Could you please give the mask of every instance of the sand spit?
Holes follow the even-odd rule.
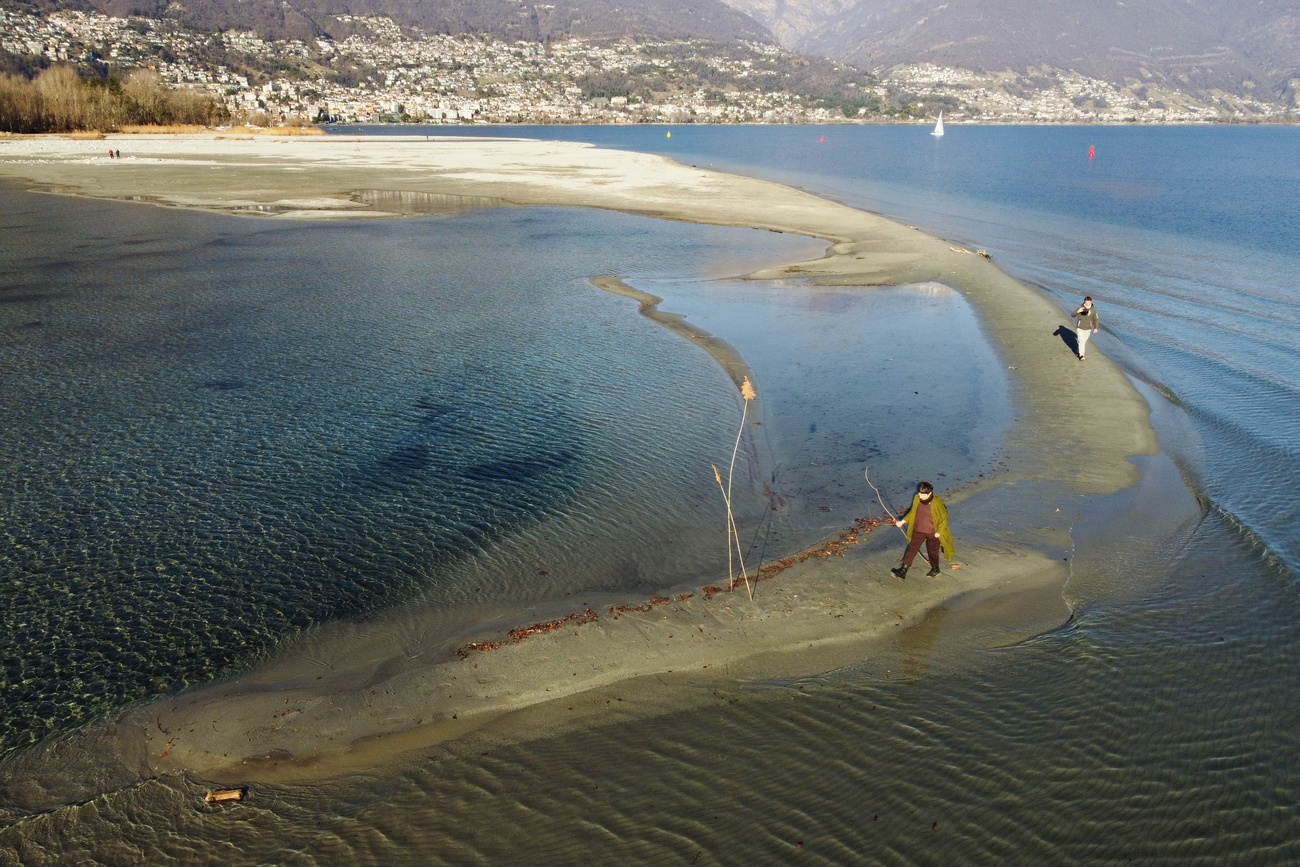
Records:
[[[592,284],[605,291],[637,301],[639,305],[638,312],[672,331],[688,341],[695,343],[705,349],[723,369],[739,390],[746,378],[754,379],[754,375],[742,355],[729,343],[692,324],[683,315],[661,310],[657,307],[664,299],[629,286],[615,275],[599,275],[591,278]],[[755,402],[755,417],[761,417]]]
[[[851,287],[941,282],[969,298],[1009,373],[1015,416],[1008,438],[1005,472],[949,492],[961,570],[899,582],[888,576],[902,538],[887,524],[837,556],[808,558],[761,585],[752,604],[743,593],[678,595],[645,611],[597,611],[491,651],[391,670],[375,664],[364,640],[337,648],[325,665],[307,665],[290,654],[238,679],[159,700],[79,736],[101,743],[106,736],[131,773],[146,775],[183,769],[207,779],[234,782],[317,778],[372,765],[491,723],[523,707],[549,706],[562,719],[567,697],[667,675],[723,680],[777,673],[815,673],[853,662],[941,606],[1016,593],[1040,606],[1014,614],[1028,626],[1063,618],[1059,594],[1028,591],[1061,586],[1069,567],[1057,554],[1070,548],[1071,501],[1118,491],[1140,479],[1131,457],[1157,451],[1147,405],[1117,367],[1095,351],[1079,364],[1054,334],[1067,317],[988,260],[905,226],[774,183],[695,169],[655,156],[538,141],[354,137],[230,139],[203,135],[123,137],[123,159],[108,159],[104,143],[52,138],[0,139],[0,176],[25,179],[49,191],[284,219],[398,215],[402,195],[461,196],[523,204],[590,206],[678,220],[799,233],[831,242],[827,256],[750,275],[750,279],[783,279]],[[394,192],[358,198],[357,190]]]
[[[689,674],[699,683],[731,681],[739,677],[824,671],[860,660],[870,646],[922,621],[931,609],[959,594],[1061,584],[1067,569],[1044,554],[1026,550],[984,548],[963,561],[967,568],[927,580],[919,575],[901,584],[887,574],[898,553],[892,543],[887,550],[871,550],[840,557],[808,560],[759,585],[752,604],[743,589],[707,598],[702,592],[642,611],[591,611],[559,628],[496,648],[425,666],[358,689],[322,689],[323,679],[281,680],[275,669],[152,704],[126,717],[120,729],[128,742],[143,737],[142,750],[150,774],[184,768],[210,780],[235,781],[311,779],[373,764],[475,729],[511,711],[654,675]]]

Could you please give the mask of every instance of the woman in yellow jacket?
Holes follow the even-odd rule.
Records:
[[[932,484],[924,481],[918,484],[918,490],[909,509],[895,522],[899,529],[908,526],[907,532],[909,544],[900,566],[890,570],[900,581],[904,579],[923,542],[925,543],[931,568],[926,576],[933,577],[940,573],[940,546],[951,562],[954,555],[953,541],[948,526],[948,512],[941,498],[934,494]]]

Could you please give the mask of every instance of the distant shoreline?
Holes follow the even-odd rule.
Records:
[[[452,123],[412,121],[407,123],[323,123],[314,127],[328,131],[338,129],[367,128],[439,127],[456,128],[561,127],[669,127],[678,128],[701,127],[871,127],[890,126],[929,127],[935,124],[934,116],[912,120],[886,119],[840,119],[791,123],[752,121],[718,122],[697,120],[678,122],[660,120],[631,123],[617,123],[582,121],[544,123],[536,122],[503,122],[495,121]],[[1300,113],[1288,119],[1229,118],[1219,119],[1164,121],[1145,120],[1125,121],[1099,120],[1048,121],[1039,119],[1013,120],[981,120],[945,117],[945,126],[1016,127],[1036,126],[1053,127],[1114,127],[1291,126],[1300,125]]]
[[[135,127],[107,131],[96,129],[74,130],[56,133],[19,133],[0,131],[0,141],[58,137],[73,140],[104,140],[117,137],[210,135],[221,136],[330,136],[363,134],[356,130],[423,128],[469,130],[497,130],[517,128],[652,127],[662,128],[719,127],[763,128],[799,126],[812,128],[833,127],[928,127],[934,125],[934,118],[924,118],[910,121],[848,119],[796,124],[757,122],[711,122],[705,121],[677,122],[661,121],[629,123],[562,122],[544,123],[471,122],[465,123],[413,122],[407,123],[331,123],[297,126],[250,127],[242,125],[226,127],[198,127],[181,125],[170,127]],[[1089,121],[997,120],[989,121],[955,118],[945,119],[946,127],[1017,128],[1032,127],[1091,128],[1274,127],[1300,127],[1300,113],[1288,119],[1231,118],[1190,121]]]

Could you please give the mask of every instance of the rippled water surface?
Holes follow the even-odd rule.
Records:
[[[515,133],[595,142],[604,146],[659,152],[678,160],[785,182],[988,250],[1011,274],[1042,286],[1063,309],[1073,310],[1085,294],[1095,296],[1104,328],[1098,345],[1137,375],[1175,396],[1191,417],[1196,441],[1183,444],[1182,455],[1214,501],[1259,534],[1292,571],[1300,568],[1300,496],[1280,480],[1300,477],[1300,330],[1294,326],[1300,295],[1300,127],[995,127],[958,125],[940,139],[921,134],[922,127],[674,127],[671,139],[659,128],[516,128]]]
[[[831,531],[869,503],[855,484],[864,460],[896,479],[933,467],[955,481],[995,460],[1006,387],[964,300],[936,289],[812,292],[699,278],[809,249],[792,240],[559,209],[473,212],[447,219],[322,226],[274,225],[10,194],[3,253],[5,488],[16,492],[5,512],[5,688],[27,715],[4,731],[12,746],[145,695],[247,663],[302,627],[417,599],[478,612],[516,610],[584,589],[615,592],[711,576],[721,569],[709,476],[680,470],[729,455],[737,398],[712,360],[585,282],[589,274],[616,272],[743,352],[764,394],[763,466],[791,497],[769,532],[787,545]],[[518,724],[519,737],[464,737],[400,768],[302,786],[262,787],[236,809],[202,805],[203,781],[169,775],[0,829],[0,862],[173,860],[236,863],[887,863],[1296,863],[1300,826],[1296,494],[1282,480],[1297,476],[1295,328],[1296,130],[953,129],[937,143],[921,127],[661,130],[545,128],[536,134],[660,152],[790,182],[990,250],[998,262],[1068,305],[1088,291],[1100,300],[1103,350],[1144,381],[1164,446],[1216,506],[1167,538],[1145,538],[1142,518],[1105,536],[1079,530],[1068,625],[1012,647],[984,648],[959,606],[936,612],[879,655],[823,677],[704,688],[686,708],[649,697],[624,713],[617,686],[590,697],[586,725]],[[889,367],[904,348],[935,339],[956,383],[927,403]],[[114,594],[138,601],[138,621],[118,622]]]
[[[208,679],[254,659],[309,625],[359,615],[417,598],[441,606],[515,606],[583,590],[657,589],[715,573],[717,564],[708,463],[724,460],[736,401],[712,359],[635,314],[630,302],[595,290],[586,277],[620,267],[651,276],[730,267],[816,248],[804,240],[731,230],[700,229],[578,210],[487,210],[451,219],[320,226],[279,225],[8,192],[0,325],[5,335],[0,406],[3,422],[0,643],[5,669],[0,744],[12,749],[128,701]]]

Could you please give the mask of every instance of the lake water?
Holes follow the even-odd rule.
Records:
[[[919,127],[687,127],[518,127],[516,135],[579,141],[666,155],[680,161],[779,181],[988,250],[1006,271],[1041,286],[1064,308],[1073,310],[1085,294],[1096,298],[1104,328],[1099,345],[1135,375],[1176,397],[1192,418],[1198,441],[1183,447],[1202,484],[1218,504],[1259,535],[1293,572],[1300,566],[1300,501],[1282,481],[1300,476],[1300,334],[1295,325],[1300,283],[1300,127],[950,127],[943,139],[918,138]],[[421,130],[449,134],[483,134],[483,128],[432,127]]]
[[[130,701],[246,667],[304,628],[418,599],[450,610],[446,632],[540,607],[571,594],[638,592],[713,579],[721,564],[711,474],[686,469],[726,460],[738,405],[731,385],[707,356],[586,283],[590,274],[618,273],[735,346],[747,357],[771,410],[762,473],[776,473],[792,504],[773,524],[774,543],[790,548],[834,530],[873,503],[832,483],[869,459],[884,478],[967,477],[995,461],[1006,386],[961,297],[940,290],[795,290],[716,279],[818,249],[804,240],[565,209],[489,209],[444,219],[297,227],[36,196],[6,191],[3,295],[5,459],[4,741],[11,770],[39,754],[20,748]],[[1294,862],[1300,855],[1296,582],[1300,497],[1283,482],[1300,475],[1300,348],[1295,329],[1300,130],[952,127],[941,142],[919,127],[613,129],[549,127],[498,132],[598,142],[782,180],[988,250],[1001,265],[1071,307],[1085,291],[1097,298],[1105,330],[1098,345],[1149,387],[1163,444],[1216,507],[1149,553],[1096,552],[1092,582],[1071,586],[1071,623],[1019,646],[955,656],[935,623],[911,631],[891,656],[821,678],[742,685],[705,707],[509,743],[455,742],[404,769],[294,787],[262,787],[246,811],[195,807],[200,781],[165,777],[28,819],[11,803],[0,858],[324,863],[545,861],[907,863]],[[870,371],[928,333],[957,386],[923,409]],[[933,431],[966,444],[958,454],[910,450]]]

